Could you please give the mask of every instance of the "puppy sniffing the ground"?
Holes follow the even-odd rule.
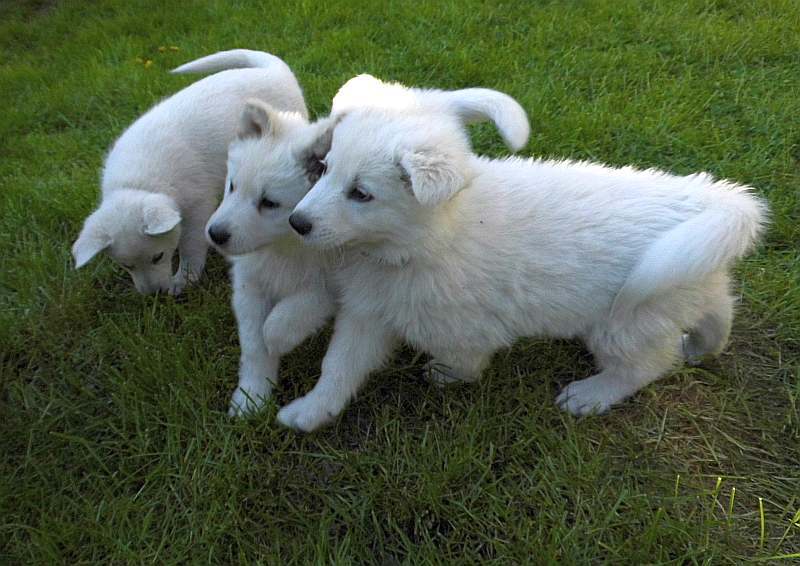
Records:
[[[235,136],[245,101],[253,98],[267,101],[277,109],[295,112],[305,117],[307,113],[301,89],[289,67],[278,57],[258,51],[232,50],[210,55],[176,68],[175,73],[210,72],[227,69],[197,82],[159,103],[130,126],[114,144],[105,161],[102,176],[102,202],[86,220],[82,231],[71,249],[78,269],[104,249],[131,274],[137,290],[142,293],[162,291],[179,294],[186,284],[195,281],[203,272],[208,246],[204,238],[205,224],[217,205],[225,184],[227,147]],[[173,276],[172,258],[177,248],[180,258],[178,270]]]
[[[231,399],[229,413],[236,417],[257,411],[271,395],[272,385],[277,381],[280,356],[290,351],[324,324],[334,314],[335,294],[330,275],[339,263],[336,252],[306,247],[292,230],[289,219],[292,210],[324,172],[324,158],[331,141],[326,137],[343,112],[365,105],[397,103],[385,97],[366,99],[360,96],[373,78],[362,76],[345,83],[334,98],[332,115],[310,125],[302,114],[278,111],[263,102],[252,101],[247,104],[236,141],[232,142],[229,150],[227,187],[221,205],[208,221],[207,238],[232,262],[233,308],[238,323],[241,352],[238,386]],[[434,91],[416,91],[417,103],[430,104],[443,112],[452,112],[469,121],[493,120],[505,136],[523,145],[527,138],[527,118],[519,105],[504,94],[482,89],[472,89],[445,94]],[[483,112],[479,104],[494,100],[492,116]]]
[[[556,400],[561,407],[577,415],[604,411],[666,373],[682,356],[719,353],[728,339],[733,311],[728,272],[731,263],[752,248],[764,228],[767,206],[746,188],[702,174],[681,177],[654,170],[643,171],[585,163],[510,158],[495,161],[473,155],[461,122],[447,113],[402,109],[353,109],[335,127],[326,160],[327,171],[296,208],[290,220],[307,244],[318,249],[345,248],[345,262],[336,272],[341,304],[331,344],[322,364],[322,375],[312,391],[283,408],[277,417],[283,424],[309,432],[337,417],[370,373],[382,364],[399,338],[434,355],[430,377],[440,382],[476,380],[494,352],[524,336],[582,337],[594,355],[599,374],[567,385]]]

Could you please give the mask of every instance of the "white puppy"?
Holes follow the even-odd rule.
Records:
[[[601,373],[568,385],[556,399],[561,407],[577,415],[604,411],[667,372],[682,355],[682,330],[690,331],[683,354],[700,355],[720,352],[728,337],[733,312],[727,271],[731,262],[753,247],[765,222],[766,206],[745,188],[701,174],[680,177],[654,170],[619,169],[588,163],[515,159],[491,160],[473,155],[460,122],[446,114],[404,108],[353,110],[335,126],[326,172],[296,208],[290,220],[308,244],[318,249],[347,248],[346,263],[336,272],[342,301],[331,344],[322,364],[322,375],[312,391],[283,408],[277,418],[286,425],[309,432],[338,416],[371,371],[380,366],[399,338],[434,355],[432,377],[441,382],[477,379],[495,351],[524,336],[583,337],[593,354]]]
[[[302,92],[291,70],[281,59],[267,53],[239,49],[217,53],[177,67],[174,73],[205,72],[229,69],[196,82],[155,106],[130,126],[114,144],[105,161],[102,177],[102,200],[99,207],[88,217],[72,251],[78,269],[104,249],[132,275],[137,290],[142,293],[163,291],[178,295],[186,284],[197,279],[203,271],[208,247],[204,237],[205,224],[216,206],[224,186],[227,149],[236,132],[245,101],[253,97],[267,101],[277,108],[307,115]],[[180,257],[178,272],[173,277],[171,260],[177,247]]]
[[[277,381],[280,356],[290,351],[312,333],[320,328],[334,312],[334,302],[326,281],[327,254],[307,247],[292,233],[288,219],[293,209],[322,173],[324,153],[316,153],[316,147],[327,147],[329,143],[319,137],[321,131],[329,131],[330,118],[310,125],[303,114],[278,111],[265,103],[251,99],[243,112],[237,139],[231,143],[228,156],[228,176],[223,201],[207,223],[207,236],[216,248],[231,259],[232,303],[238,325],[241,354],[238,386],[231,399],[229,414],[238,416],[258,411],[270,396],[273,383]]]
[[[229,414],[241,415],[258,411],[270,396],[272,385],[277,381],[280,356],[288,352],[323,325],[334,314],[334,298],[329,279],[335,253],[305,246],[290,227],[289,217],[296,204],[302,199],[324,170],[324,159],[333,125],[345,111],[362,105],[395,104],[389,96],[365,99],[360,96],[375,78],[362,76],[345,83],[334,99],[332,116],[311,124],[301,114],[277,111],[264,102],[250,101],[243,115],[238,136],[229,149],[227,187],[221,205],[208,221],[207,238],[232,261],[233,307],[238,322],[241,353],[238,385],[231,400]],[[523,143],[527,138],[527,119],[521,107],[506,95],[483,89],[470,89],[447,94],[434,91],[417,91],[419,96],[441,112],[451,111],[469,121],[494,120],[504,135]],[[491,115],[484,113],[478,106],[493,101]]]

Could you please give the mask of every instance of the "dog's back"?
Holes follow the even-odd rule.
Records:
[[[103,175],[103,191],[125,186],[158,190],[159,184],[165,186],[180,182],[191,188],[197,184],[193,181],[210,176],[219,180],[220,189],[223,182],[228,143],[234,138],[245,101],[250,98],[265,100],[279,109],[307,114],[301,89],[290,69],[279,59],[270,55],[265,67],[224,70],[196,82],[157,104],[130,126],[115,143],[107,157]]]

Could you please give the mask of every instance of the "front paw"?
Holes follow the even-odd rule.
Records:
[[[312,393],[297,399],[285,406],[278,412],[277,417],[278,422],[284,426],[303,432],[311,432],[333,421],[338,414],[340,409],[336,409],[322,399]]]
[[[239,418],[250,416],[259,412],[270,398],[270,392],[244,388],[239,386],[234,392],[230,401],[228,416]]]
[[[187,278],[183,274],[179,274],[174,276],[173,277],[168,290],[169,294],[173,296],[177,296],[181,294],[188,283]]]

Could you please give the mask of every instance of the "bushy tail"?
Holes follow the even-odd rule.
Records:
[[[277,65],[288,68],[285,62],[279,58],[266,52],[244,49],[233,49],[212,54],[184,64],[172,70],[171,73],[179,74],[186,73],[211,73],[229,69],[244,68],[265,68]]]
[[[469,88],[453,91],[446,91],[442,93],[443,102],[458,116],[466,123],[489,121],[494,123],[507,146],[514,151],[520,150],[527,143],[530,133],[530,126],[526,112],[517,101],[510,96],[498,91],[482,88]]]
[[[661,292],[680,285],[695,282],[723,268],[749,251],[757,241],[766,224],[768,211],[764,202],[750,193],[749,189],[723,182],[716,182],[717,187],[727,189],[724,199],[664,234],[649,247],[631,273],[616,297],[611,310],[611,317],[618,320],[624,320],[636,306]]]
[[[363,106],[390,108],[403,108],[415,106],[440,108],[444,111],[452,112],[465,123],[489,121],[494,123],[507,146],[514,151],[521,149],[527,142],[530,132],[530,127],[527,114],[518,102],[511,97],[501,92],[483,88],[471,88],[452,91],[412,88],[396,83],[384,82],[368,74],[362,74],[351,79],[340,88],[333,100],[331,112],[336,113]]]

